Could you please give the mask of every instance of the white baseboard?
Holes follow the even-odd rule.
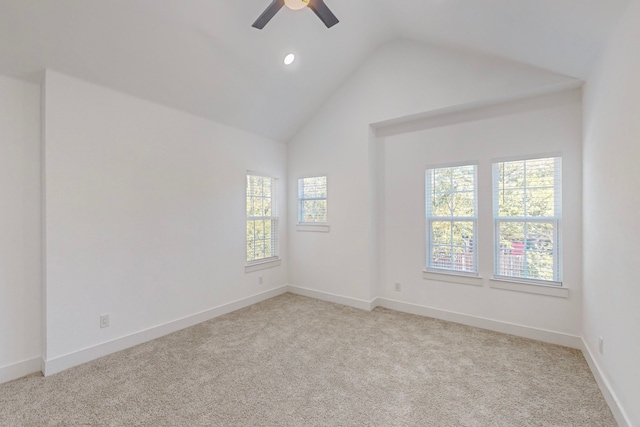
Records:
[[[609,382],[603,374],[603,372],[593,355],[586,341],[582,338],[582,352],[604,397],[615,419],[620,427],[628,427],[632,426],[631,422],[619,401]]]
[[[0,384],[24,377],[25,376],[41,371],[41,357],[36,357],[2,367],[0,367]]]
[[[299,295],[348,306],[369,311],[370,311],[377,306],[376,299],[369,301],[344,296],[320,291],[315,290],[294,285],[287,285],[288,292]]]
[[[521,325],[454,312],[383,298],[377,298],[377,304],[378,306],[394,310],[438,319],[494,331],[522,337],[576,349],[582,349],[582,339],[578,336]]]
[[[249,306],[282,294],[288,291],[287,285],[235,301],[192,315],[107,342],[48,360],[44,361],[43,374],[48,376],[102,357],[152,340],[166,335]]]

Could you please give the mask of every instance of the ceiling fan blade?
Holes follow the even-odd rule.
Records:
[[[325,25],[329,28],[338,23],[339,21],[335,15],[331,11],[324,2],[324,0],[310,0],[308,7],[312,9],[315,14],[320,18]]]
[[[259,29],[263,29],[264,27],[273,17],[284,5],[284,0],[273,0],[272,2],[252,25],[252,27]]]

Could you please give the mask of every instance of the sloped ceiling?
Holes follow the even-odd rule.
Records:
[[[358,66],[378,47],[390,41],[402,38],[472,50],[503,57],[578,78],[587,76],[612,27],[630,0],[429,0],[406,2],[394,0],[326,0],[341,22],[328,30],[310,10],[292,11],[283,8],[262,31],[250,27],[271,0],[0,0],[0,73],[37,81],[44,68],[49,68],[277,140],[287,141]],[[285,67],[281,61],[287,52],[294,52],[298,58],[292,67]]]

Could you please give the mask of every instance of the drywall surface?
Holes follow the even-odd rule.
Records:
[[[580,335],[581,325],[582,188],[581,184],[582,166],[582,118],[581,89],[568,91],[491,106],[448,116],[446,125],[432,118],[406,125],[413,131],[381,138],[381,187],[378,194],[383,196],[379,216],[383,225],[380,265],[383,272],[379,293],[381,297],[468,315],[572,335]],[[563,195],[561,232],[563,283],[570,290],[567,298],[492,288],[490,280],[493,275],[493,232],[492,164],[496,159],[517,158],[561,154]],[[425,175],[425,168],[461,164],[477,164],[478,208],[478,273],[482,279],[473,285],[450,282],[457,277],[432,274],[429,280],[422,278],[426,266]],[[396,282],[401,284],[401,292],[393,290]]]
[[[602,58],[598,67],[586,84],[585,95],[584,160],[584,339],[597,361],[632,425],[640,425],[640,334],[640,290],[637,267],[640,256],[638,212],[640,208],[640,175],[637,170],[640,156],[640,80],[640,50],[637,45],[640,38],[640,2],[635,1],[625,13]],[[604,339],[603,355],[598,352],[598,336]]]
[[[41,276],[40,131],[40,88],[36,85],[0,76],[0,368],[18,364],[29,359],[38,358],[41,354]]]
[[[286,223],[285,196],[286,149],[283,144],[75,79],[53,71],[46,71],[45,159],[46,171],[46,272],[47,278],[46,360],[50,360],[192,315],[284,285],[286,281],[286,265],[245,274],[246,229],[245,188],[248,169],[278,178],[282,224]],[[286,227],[280,227],[281,257],[286,260]],[[99,319],[102,314],[110,314],[110,327],[100,328]]]
[[[412,42],[400,41],[383,46],[360,67],[289,143],[288,156],[289,194],[297,194],[297,178],[314,174],[327,174],[329,185],[328,207],[329,233],[312,233],[296,231],[294,220],[289,223],[290,262],[289,277],[291,284],[369,302],[376,297],[379,275],[377,263],[379,223],[376,215],[377,197],[376,145],[373,141],[370,124],[448,107],[527,92],[543,87],[573,81],[566,77],[496,58],[435,48]],[[289,217],[297,218],[297,202],[293,196],[289,202]]]

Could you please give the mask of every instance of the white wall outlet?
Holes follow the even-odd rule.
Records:
[[[100,328],[105,328],[110,326],[110,322],[109,315],[107,314],[100,316]]]
[[[258,276],[258,284],[261,284],[259,285],[263,284],[263,276]]]
[[[399,282],[395,282],[394,285],[394,291],[397,292],[401,292],[401,284]]]
[[[604,349],[604,341],[602,337],[599,337],[598,340],[598,346],[599,352],[602,356]]]

